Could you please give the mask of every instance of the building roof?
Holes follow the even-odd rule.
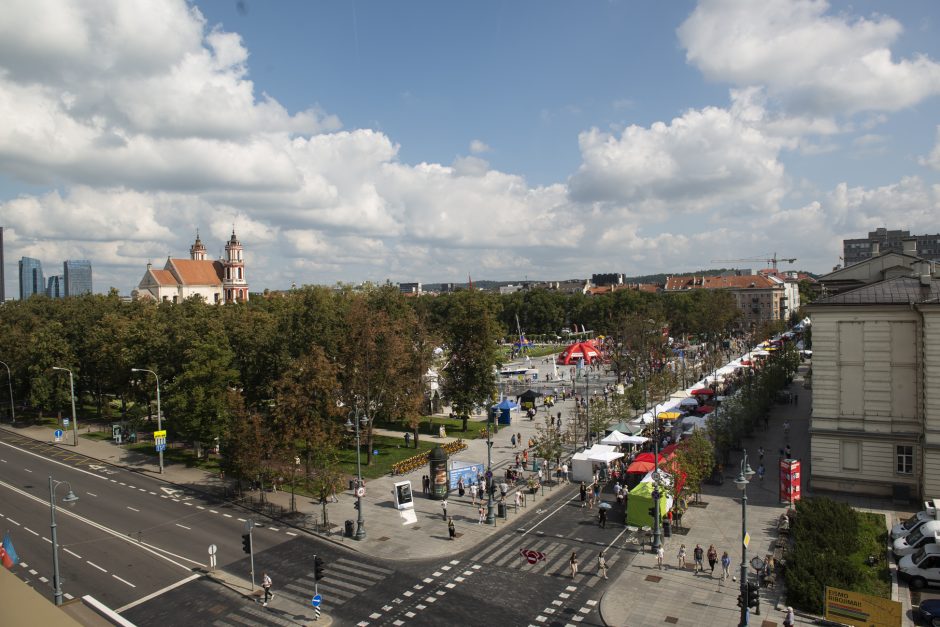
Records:
[[[167,259],[165,270],[170,270],[179,280],[179,284],[186,285],[205,285],[220,286],[222,282],[223,271],[221,262],[206,260],[176,259]]]
[[[150,268],[149,272],[152,276],[157,284],[165,286],[174,286],[178,285],[177,280],[169,270],[159,270]]]
[[[670,291],[697,289],[764,289],[777,287],[779,284],[764,276],[758,275],[728,275],[726,276],[676,276],[667,278],[665,290]]]
[[[893,304],[906,305],[940,302],[940,278],[930,277],[926,279],[926,284],[922,283],[921,278],[914,276],[903,276],[889,279],[837,294],[814,302],[811,306],[840,305],[872,305]]]

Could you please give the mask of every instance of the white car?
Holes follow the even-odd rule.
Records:
[[[911,554],[917,549],[927,545],[937,543],[937,536],[940,535],[940,521],[929,521],[922,524],[905,536],[895,539],[892,546],[893,552],[898,557]]]
[[[920,548],[910,555],[903,556],[898,563],[898,572],[900,579],[909,583],[910,588],[916,590],[932,584],[936,585],[940,584],[940,544],[931,544]]]
[[[896,539],[906,535],[922,524],[929,521],[938,519],[936,504],[936,500],[925,502],[925,509],[913,515],[904,521],[893,526],[891,532],[892,539]]]

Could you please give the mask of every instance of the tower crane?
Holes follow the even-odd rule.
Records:
[[[774,252],[772,257],[753,258],[731,259],[713,259],[709,261],[712,263],[725,263],[748,262],[755,262],[760,261],[770,264],[775,271],[778,267],[778,262],[784,262],[792,264],[798,259],[794,258],[788,258],[778,257],[776,252]]]

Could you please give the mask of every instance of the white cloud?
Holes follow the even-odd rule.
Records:
[[[491,151],[491,147],[483,141],[476,139],[471,141],[469,148],[472,154],[479,154]]]
[[[829,13],[829,4],[823,0],[702,0],[678,30],[679,41],[686,50],[687,60],[711,79],[741,85],[766,85],[771,95],[781,100],[792,110],[825,115],[875,110],[894,111],[909,107],[940,93],[940,64],[922,55],[907,59],[893,60],[890,46],[903,32],[900,23],[884,14],[868,18]]]
[[[936,142],[931,152],[927,155],[919,158],[918,162],[922,165],[940,171],[940,125],[938,125],[936,133]]]

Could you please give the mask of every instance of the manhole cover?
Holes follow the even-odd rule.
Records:
[[[382,542],[389,540],[390,538],[386,536],[383,536],[379,538],[378,537],[377,541]]]
[[[653,575],[649,575],[647,576],[646,576],[645,580],[650,582],[657,583],[661,581],[662,577],[660,576]]]

